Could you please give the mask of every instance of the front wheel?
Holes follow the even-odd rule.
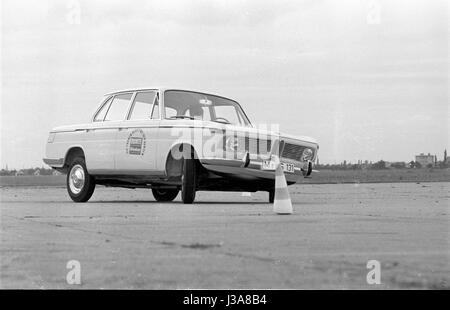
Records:
[[[187,204],[191,204],[195,200],[196,192],[197,177],[196,168],[196,163],[194,159],[186,159],[186,157],[183,161],[182,178],[182,199],[183,203]]]
[[[269,189],[269,203],[274,203],[275,193],[275,189],[271,189],[270,191]]]
[[[88,173],[85,163],[85,159],[82,157],[76,157],[70,165],[66,180],[68,193],[71,198],[74,202],[84,202],[88,201],[91,197],[94,191],[95,187],[95,178]]]
[[[178,194],[179,190],[177,189],[163,189],[154,188],[152,191],[154,198],[159,202],[166,202],[173,201],[176,197]]]

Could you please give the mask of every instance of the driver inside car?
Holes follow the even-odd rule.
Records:
[[[194,118],[195,119],[202,120],[203,118],[203,110],[201,106],[197,105],[192,105],[191,107],[190,105],[189,112],[190,116]]]

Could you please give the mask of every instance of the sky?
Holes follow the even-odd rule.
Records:
[[[55,126],[87,122],[105,93],[121,89],[164,85],[216,93],[239,101],[253,124],[279,124],[281,131],[289,134],[311,136],[320,143],[319,159],[321,163],[355,162],[359,160],[411,161],[419,152],[435,154],[442,160],[444,148],[450,149],[449,125],[450,115],[449,78],[450,6],[447,0],[342,0],[271,1],[199,0],[170,1],[66,0],[2,0],[0,4],[1,16],[1,146],[0,167],[19,168],[42,166],[48,132]]]

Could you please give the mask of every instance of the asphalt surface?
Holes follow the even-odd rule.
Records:
[[[450,288],[450,182],[435,183],[348,184],[334,185],[297,185],[289,188],[294,207],[294,215],[275,215],[266,193],[254,193],[250,196],[244,196],[240,193],[200,192],[194,205],[183,205],[178,197],[174,203],[158,203],[154,201],[150,190],[113,189],[98,187],[89,203],[77,204],[71,202],[64,187],[0,187],[1,202],[0,288],[134,288],[139,289],[256,288],[303,289],[318,288],[345,289]],[[69,260],[78,260],[81,266],[81,285],[66,284],[67,264]],[[381,284],[367,284],[368,260],[378,260],[381,265]]]

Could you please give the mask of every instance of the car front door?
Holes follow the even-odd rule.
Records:
[[[126,120],[119,125],[119,130],[116,139],[116,152],[115,150],[116,172],[119,174],[132,175],[156,175],[156,156],[158,149],[157,137],[160,122],[159,97],[157,90],[138,91],[135,96]]]

